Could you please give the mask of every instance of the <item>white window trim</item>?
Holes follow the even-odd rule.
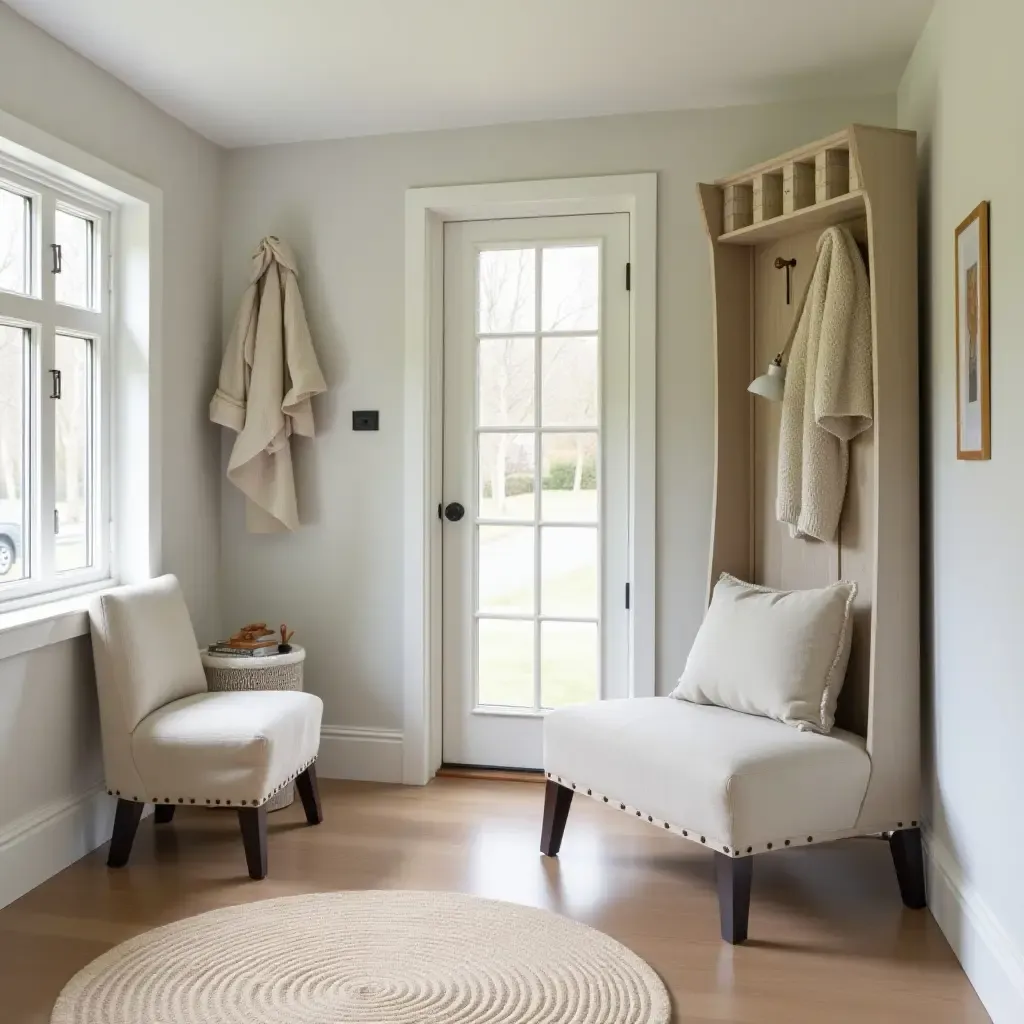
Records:
[[[644,174],[413,189],[406,192],[405,267],[406,338],[405,371],[404,549],[405,553],[403,783],[426,784],[441,764],[441,527],[435,511],[442,500],[443,228],[444,222],[580,214],[627,213],[631,215],[631,505],[630,571],[632,615],[630,625],[630,694],[637,697],[655,694],[655,547],[657,174]]]
[[[160,399],[163,232],[163,194],[162,190],[0,109],[0,158],[6,167],[79,195],[92,205],[108,206],[111,211],[111,249],[117,252],[110,324],[110,426],[112,475],[110,493],[113,544],[110,578],[93,585],[0,604],[0,659],[43,645],[38,640],[48,632],[38,627],[50,620],[60,626],[50,630],[50,644],[88,631],[82,610],[85,594],[119,583],[148,579],[159,572],[161,557],[161,407]]]
[[[112,307],[116,299],[110,274],[113,263],[114,227],[117,209],[109,200],[55,180],[0,152],[0,187],[9,186],[33,201],[31,278],[27,294],[3,291],[0,301],[0,322],[23,326],[32,333],[32,382],[37,386],[29,395],[31,423],[40,430],[32,442],[33,456],[26,479],[30,482],[29,525],[22,523],[23,539],[29,537],[31,576],[21,580],[4,580],[0,588],[0,613],[51,600],[59,600],[91,586],[112,581],[113,570],[111,545],[110,511],[112,457],[110,445],[111,377],[113,368]],[[53,348],[60,334],[93,339],[94,345],[93,381],[94,416],[91,422],[93,452],[99,455],[89,518],[94,561],[87,567],[65,571],[59,579],[43,550],[48,513],[44,510],[55,504],[42,471],[42,449],[52,444],[52,430],[44,427],[46,410],[52,422],[55,411],[46,409],[47,367],[54,365]],[[82,307],[58,302],[53,294],[48,297],[43,283],[47,279],[45,243],[41,241],[48,223],[52,231],[52,213],[65,208],[94,221],[100,240],[93,299],[99,306]],[[57,553],[51,545],[49,559]]]

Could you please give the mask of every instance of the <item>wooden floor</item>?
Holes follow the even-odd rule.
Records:
[[[749,944],[734,949],[720,942],[710,853],[582,798],[574,802],[560,858],[549,861],[538,854],[542,788],[517,782],[439,779],[424,789],[322,781],[325,824],[307,829],[298,805],[270,816],[270,875],[263,883],[248,880],[235,814],[182,809],[171,826],[143,821],[129,867],[109,872],[102,848],[0,912],[0,1020],[5,1024],[48,1024],[50,1008],[63,985],[76,971],[113,945],[154,926],[217,907],[288,894],[337,889],[446,889],[544,907],[591,924],[630,946],[657,970],[671,991],[677,1022],[765,1024],[907,1024],[972,1024],[989,1020],[929,913],[902,909],[886,843],[865,838],[811,849],[787,850],[756,858]]]

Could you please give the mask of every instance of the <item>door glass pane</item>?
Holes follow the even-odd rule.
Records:
[[[478,329],[480,333],[529,332],[535,330],[536,284],[536,249],[530,248],[493,250],[480,252],[478,258]]]
[[[598,627],[596,623],[584,623],[544,621],[541,625],[541,707],[553,708],[599,700],[598,673]]]
[[[0,187],[0,289],[24,294],[28,293],[31,281],[30,266],[30,227],[31,201],[25,197]]]
[[[479,501],[479,514],[481,519],[501,519],[534,521],[534,489],[535,443],[533,434],[483,433],[478,435],[480,492]]]
[[[500,339],[486,338],[479,341],[479,425],[483,427],[508,426],[532,426],[534,422],[535,364],[535,342],[533,338],[510,338]]]
[[[542,435],[542,492],[541,516],[544,521],[598,522],[598,487],[597,474],[598,434],[589,433],[555,433]]]
[[[57,571],[80,569],[92,564],[90,519],[92,487],[92,342],[87,339],[57,334],[55,341],[55,363],[61,374],[61,398],[55,401],[55,486],[56,518],[55,559]]]
[[[598,533],[596,527],[543,527],[542,532],[541,573],[541,612],[547,616],[598,617]]]
[[[542,341],[542,405],[544,426],[598,426],[598,339],[594,337],[547,338]]]
[[[486,611],[521,612],[532,615],[534,609],[534,580],[535,574],[534,557],[535,531],[533,527],[508,526],[479,526],[479,610]]]
[[[599,250],[598,245],[544,248],[542,257],[542,331],[569,331],[594,330],[598,328]]]
[[[58,209],[56,213],[55,226],[56,241],[61,247],[61,272],[55,275],[56,300],[61,303],[84,307],[92,307],[93,291],[92,284],[94,267],[93,236],[93,223],[89,219]]]
[[[28,558],[28,467],[26,457],[28,397],[26,387],[26,375],[28,360],[29,332],[21,328],[0,325],[0,585],[23,579],[29,575]]]
[[[534,622],[525,620],[481,619],[478,623],[478,661],[479,705],[519,707],[534,707]]]

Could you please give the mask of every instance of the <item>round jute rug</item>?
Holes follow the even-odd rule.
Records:
[[[553,913],[517,905],[445,892],[364,891],[315,894],[269,900],[213,911],[144,933],[110,950],[76,975],[59,996],[50,1024],[669,1024],[670,1006],[666,990],[654,971],[632,952],[603,933]]]

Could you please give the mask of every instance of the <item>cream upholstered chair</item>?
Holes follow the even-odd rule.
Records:
[[[799,730],[773,719],[666,697],[604,701],[550,712],[544,722],[544,765],[547,777],[541,851],[550,857],[558,854],[573,796],[578,792],[714,851],[723,940],[734,943],[745,942],[754,855],[852,836],[887,831],[901,893],[907,907],[923,908],[925,895],[920,833],[917,820],[879,825],[861,816],[873,766],[862,737],[835,727],[829,735]]]
[[[310,825],[322,822],[314,765],[318,752],[323,702],[314,695],[295,692],[209,692],[190,619],[176,578],[168,575],[142,584],[124,587],[99,595],[90,610],[107,788],[118,800],[108,862],[112,868],[126,865],[145,803],[154,803],[157,824],[170,822],[178,805],[237,807],[250,877],[261,880],[267,873],[266,801],[294,778]]]

